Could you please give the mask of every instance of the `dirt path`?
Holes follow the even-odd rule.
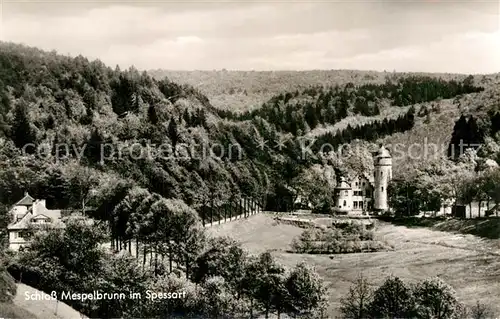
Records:
[[[25,294],[32,295],[44,296],[44,299],[49,298],[49,295],[24,284],[17,284],[17,293],[14,299],[14,304],[32,313],[41,319],[71,319],[88,318],[80,314],[80,313],[64,303],[59,301],[49,300],[35,300],[27,298]],[[37,297],[36,299],[41,299]]]

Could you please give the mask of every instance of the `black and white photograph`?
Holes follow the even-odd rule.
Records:
[[[284,319],[499,319],[500,309],[500,1],[491,0],[0,0],[0,319],[165,318]]]

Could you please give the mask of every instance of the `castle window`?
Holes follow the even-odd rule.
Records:
[[[348,190],[344,191],[344,195],[348,195],[348,191],[346,191]]]
[[[343,206],[346,206],[346,201],[344,199],[343,204]]]
[[[381,170],[380,174],[382,178],[383,176],[383,172]]]
[[[358,202],[356,201],[354,201],[353,206],[354,209],[357,209],[358,207]]]
[[[384,191],[384,187],[382,185],[381,190],[382,191]]]
[[[359,204],[359,208],[362,209],[363,209],[363,201],[360,201]]]

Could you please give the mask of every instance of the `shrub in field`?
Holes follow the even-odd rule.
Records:
[[[408,287],[402,280],[397,277],[389,276],[379,288],[375,290],[370,304],[369,309],[371,316],[378,318],[410,318],[414,316],[415,302],[411,287]]]
[[[363,243],[362,241],[362,246],[361,250],[364,252],[375,252],[383,250],[390,249],[391,247],[379,241],[364,241]]]
[[[386,246],[379,242],[374,242],[374,232],[371,230],[366,230],[365,225],[355,222],[344,222],[336,222],[332,227],[325,229],[307,229],[298,237],[293,239],[291,246],[293,251],[299,253],[321,254],[356,253],[365,251],[372,252],[386,249]]]
[[[368,281],[361,274],[349,289],[347,295],[341,299],[341,304],[340,311],[345,319],[363,319],[369,317],[369,306],[372,296],[372,290]]]
[[[325,295],[326,291],[319,276],[308,266],[304,263],[302,263],[297,265],[290,273],[286,279],[285,286],[288,293],[289,299],[294,301],[288,303],[288,307],[294,314],[306,314],[310,313],[315,309],[322,306],[325,301]]]
[[[471,308],[468,314],[470,318],[475,319],[483,319],[496,318],[495,314],[494,313],[490,307],[486,305],[479,302],[477,302],[475,306],[471,307]]]
[[[440,318],[445,319],[454,317],[458,302],[456,298],[454,289],[439,278],[431,278],[417,284],[414,290],[414,295],[416,303],[416,313],[419,318]]]

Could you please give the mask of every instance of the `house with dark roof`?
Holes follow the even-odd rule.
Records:
[[[61,210],[55,210],[47,209],[45,200],[35,199],[26,192],[23,198],[13,205],[9,212],[9,216],[11,217],[11,223],[7,226],[9,241],[9,248],[16,251],[29,243],[34,231],[47,228],[64,227],[64,224],[61,220]]]

